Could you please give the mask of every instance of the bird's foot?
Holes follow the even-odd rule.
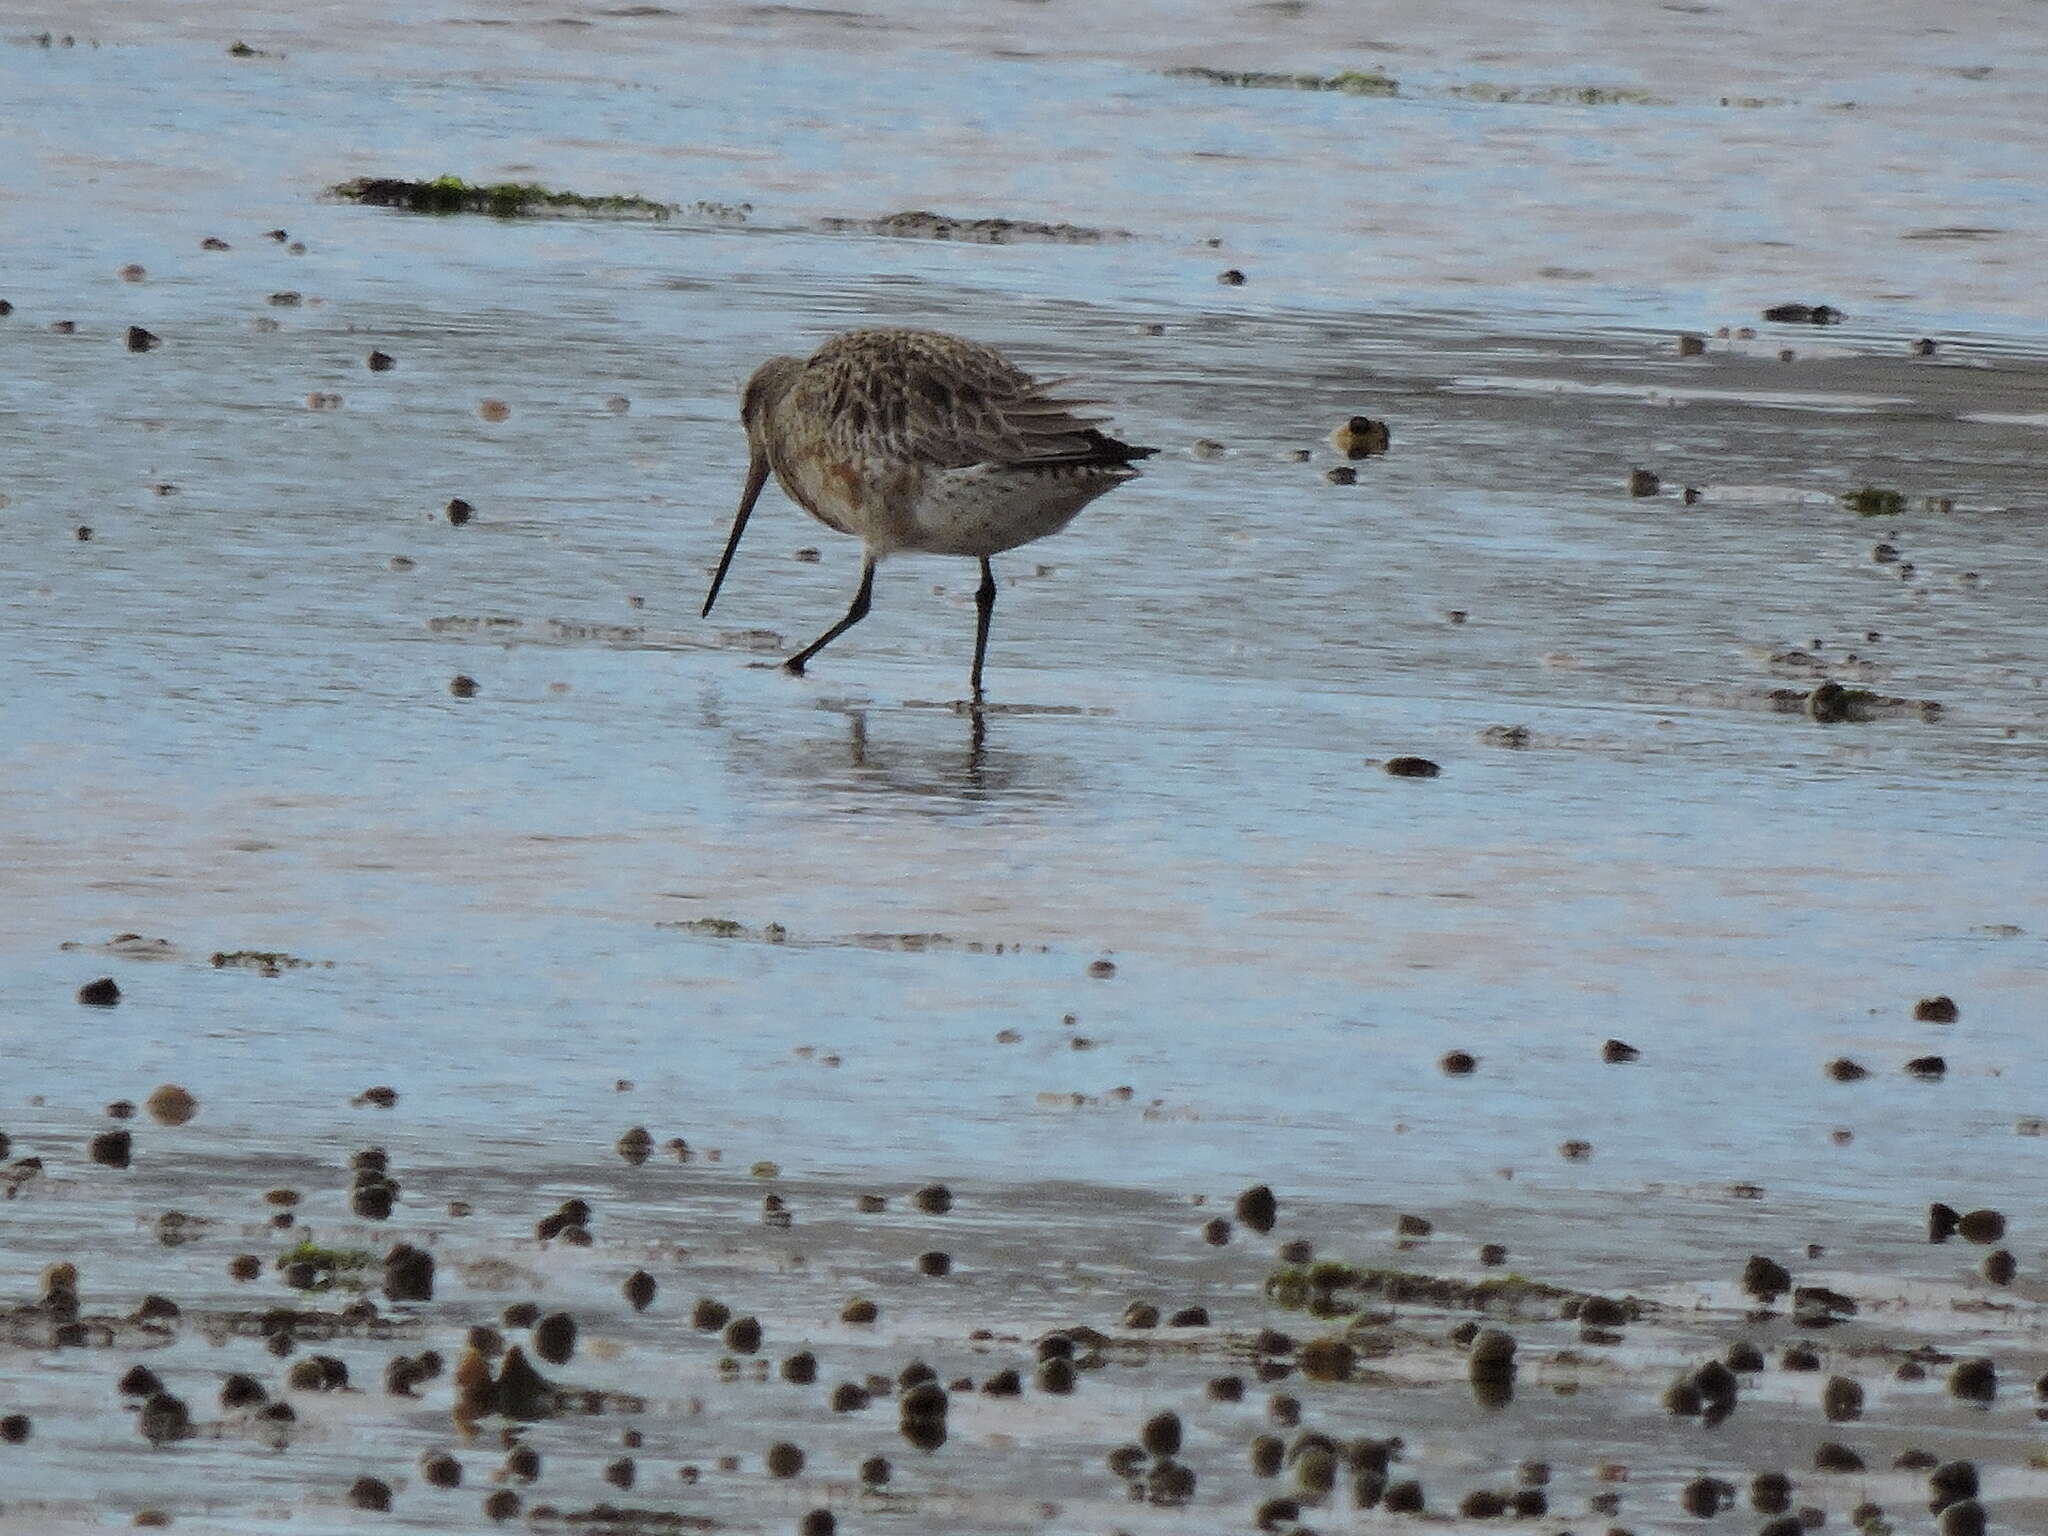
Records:
[[[805,666],[801,658],[792,658],[782,664],[782,669],[790,675],[798,677],[805,675]]]

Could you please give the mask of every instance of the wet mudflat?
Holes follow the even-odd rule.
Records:
[[[1317,10],[1200,13],[1170,39],[1078,42],[1041,6],[942,24],[920,12],[418,9],[353,25],[232,10],[202,39],[145,7],[85,22],[6,14],[0,78],[34,132],[0,182],[0,508],[10,579],[0,597],[1,1038],[0,1371],[0,1524],[26,1532],[125,1524],[156,1509],[185,1529],[488,1529],[496,1516],[535,1528],[788,1530],[823,1508],[845,1529],[1238,1530],[1290,1527],[1401,1530],[1494,1491],[1542,1532],[1763,1528],[1775,1470],[1834,1528],[1936,1529],[1921,1453],[1976,1462],[1992,1530],[2048,1522],[2038,1445],[2043,807],[2048,649],[2038,468],[2048,405],[2040,209],[2023,194],[2042,61],[1994,6],[1937,34],[1677,13],[1624,28],[1594,4],[1508,43],[1448,11],[1422,37],[1337,37]],[[1088,383],[1157,459],[1063,535],[1003,559],[984,714],[962,710],[976,577],[969,562],[891,561],[872,616],[795,681],[772,665],[845,608],[856,551],[781,502],[764,502],[712,624],[695,617],[745,466],[734,394],[759,359],[864,322],[943,327]],[[429,217],[324,198],[350,178],[446,175],[673,204],[667,219]],[[1394,93],[1217,83],[1182,71],[1386,74]],[[937,1372],[946,1442],[903,1432],[913,1359]],[[170,1081],[197,1097],[183,1124],[106,1113]],[[482,1393],[517,1345],[560,1395]],[[701,1297],[762,1324],[754,1352],[691,1322]],[[398,1244],[434,1256],[431,1297],[384,1289]],[[1390,424],[1388,451],[1350,460],[1328,437],[1356,415]],[[551,1363],[519,1305],[576,1319],[575,1352]],[[121,1384],[138,1363],[188,1408],[188,1432]],[[1232,1205],[1254,1183],[1279,1194],[1273,1231],[1249,1231]],[[1702,1366],[1747,1340],[1732,1414]],[[1184,1424],[1164,1471],[1140,1433],[1164,1409]],[[1344,1284],[1318,1261],[1459,1282]],[[365,1149],[386,1152],[390,1214],[361,1193]],[[1929,1242],[1934,1204],[2003,1216],[1984,1222]],[[1057,1332],[1078,1361],[1071,1393],[1039,1374]],[[444,1368],[388,1393],[388,1362],[432,1352]],[[586,1200],[588,1246],[535,1224]],[[1763,320],[1782,302],[1839,308],[1841,324]],[[390,1484],[388,1512],[350,1503],[360,1477]],[[1741,1284],[1758,1253],[1795,1289]],[[266,1395],[222,1407],[233,1372]]]

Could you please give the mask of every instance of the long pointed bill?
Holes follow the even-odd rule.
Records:
[[[726,545],[701,611],[701,616],[708,617],[733,559],[745,527],[769,474],[769,465],[765,455],[756,453],[751,460],[744,490]]]

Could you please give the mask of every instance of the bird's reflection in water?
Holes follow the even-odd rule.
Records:
[[[870,740],[867,709],[848,709],[848,762],[853,771],[865,781],[879,781],[893,788],[916,793],[943,795],[969,802],[987,801],[992,791],[1015,778],[1014,774],[991,775],[989,766],[987,711],[977,703],[966,703],[957,710],[967,721],[965,741],[958,749],[932,749],[916,756],[928,759],[923,768],[900,748],[875,749]]]

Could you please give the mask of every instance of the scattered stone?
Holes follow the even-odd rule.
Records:
[[[1930,1205],[1928,1212],[1928,1224],[1929,1242],[1934,1243],[1944,1242],[1957,1231],[1961,1216],[1951,1207],[1938,1201]]]
[[[1997,1391],[1997,1375],[1994,1363],[1990,1359],[1980,1357],[1960,1362],[1953,1367],[1948,1380],[1948,1389],[1951,1395],[1962,1400],[1986,1406],[1995,1399]]]
[[[1689,1481],[1681,1491],[1680,1504],[1686,1513],[1696,1518],[1705,1519],[1713,1518],[1725,1507],[1733,1502],[1734,1488],[1721,1480],[1703,1476]]]
[[[1424,1492],[1419,1480],[1409,1479],[1386,1486],[1381,1499],[1381,1507],[1391,1513],[1400,1514],[1410,1514],[1421,1513],[1425,1507]]]
[[[624,1296],[636,1312],[645,1311],[655,1299],[658,1287],[654,1277],[644,1270],[637,1269],[625,1280],[622,1290]]]
[[[1149,1418],[1142,1429],[1140,1439],[1145,1451],[1154,1456],[1163,1458],[1177,1455],[1183,1443],[1183,1430],[1179,1416],[1171,1411],[1162,1411]]]
[[[1959,1008],[1953,999],[1945,994],[1920,999],[1914,1006],[1913,1016],[1916,1021],[1943,1024],[1953,1024],[1959,1019]]]
[[[149,351],[161,344],[161,338],[143,327],[130,325],[126,330],[126,350],[137,353]]]
[[[1865,1399],[1864,1390],[1860,1384],[1846,1377],[1835,1376],[1830,1378],[1823,1389],[1822,1400],[1823,1411],[1829,1422],[1848,1422],[1862,1418]]]
[[[2015,1256],[2008,1250],[1998,1249],[1986,1256],[1980,1269],[1988,1283],[2000,1286],[2009,1286],[2017,1275],[2017,1264]]]
[[[1390,446],[1390,429],[1387,422],[1356,414],[1333,431],[1329,439],[1334,447],[1348,458],[1355,460],[1387,453]]]
[[[422,1479],[431,1486],[447,1489],[460,1486],[463,1476],[463,1466],[451,1455],[442,1452],[425,1454],[420,1463]]]
[[[459,527],[468,524],[474,516],[474,506],[464,498],[454,497],[448,503],[444,512],[450,525]]]
[[[1640,1056],[1640,1050],[1617,1039],[1609,1038],[1602,1044],[1602,1061],[1611,1064],[1620,1064],[1636,1061]]]
[[[1945,1059],[1937,1054],[1914,1058],[1906,1062],[1904,1070],[1907,1074],[1923,1080],[1938,1080],[1944,1077],[1947,1069]]]
[[[955,1199],[950,1190],[942,1184],[932,1184],[919,1189],[910,1197],[917,1209],[928,1214],[941,1215],[951,1211]]]
[[[1277,1220],[1277,1200],[1269,1186],[1261,1184],[1247,1189],[1237,1197],[1234,1208],[1237,1221],[1262,1237],[1270,1233]]]
[[[879,1314],[877,1304],[868,1298],[856,1296],[848,1300],[842,1308],[840,1316],[842,1322],[855,1325],[874,1324]]]
[[[380,350],[374,350],[366,357],[366,365],[369,371],[378,372],[391,371],[396,365],[396,358]]]
[[[1705,338],[1695,333],[1681,333],[1677,339],[1677,352],[1680,357],[1692,357],[1704,354],[1707,349]]]
[[[1790,1290],[1793,1283],[1791,1274],[1785,1266],[1763,1255],[1753,1255],[1745,1265],[1742,1277],[1742,1286],[1747,1294],[1768,1302]]]
[[[1330,467],[1324,474],[1325,481],[1334,485],[1353,485],[1357,483],[1357,471],[1348,464]]]
[[[86,983],[77,990],[77,1001],[89,1006],[110,1007],[118,1003],[122,995],[117,983],[111,977],[102,977]]]
[[[132,1149],[132,1134],[123,1128],[93,1135],[88,1146],[90,1160],[96,1164],[117,1169],[124,1169],[130,1166]]]
[[[532,1335],[535,1353],[545,1362],[556,1365],[566,1364],[575,1354],[578,1330],[574,1319],[566,1313],[556,1312],[542,1317],[534,1324]]]
[[[349,1489],[348,1499],[350,1504],[357,1509],[386,1513],[391,1508],[392,1490],[389,1484],[373,1476],[363,1476],[356,1479]]]
[[[725,1347],[737,1354],[752,1354],[757,1352],[762,1341],[762,1327],[758,1320],[750,1316],[741,1316],[728,1324],[722,1336]]]
[[[1356,1363],[1356,1348],[1340,1338],[1327,1337],[1310,1341],[1302,1346],[1297,1356],[1297,1364],[1303,1375],[1314,1381],[1335,1382],[1348,1380]]]
[[[1969,1242],[1986,1245],[2000,1241],[2006,1233],[2006,1220],[2000,1212],[1990,1209],[1977,1209],[1962,1215],[1957,1219],[1955,1232]]]
[[[1938,1513],[1953,1504],[1978,1497],[1980,1487],[1978,1471],[1974,1463],[1966,1460],[1957,1460],[1937,1465],[1929,1474],[1930,1512]]]
[[[946,1252],[934,1250],[922,1253],[917,1256],[915,1263],[918,1272],[928,1277],[944,1277],[950,1273],[952,1265],[951,1257]]]
[[[432,1253],[402,1242],[390,1249],[384,1260],[384,1294],[391,1301],[426,1301],[432,1299],[434,1283],[435,1263]]]
[[[1850,1448],[1834,1442],[1827,1442],[1816,1449],[1813,1465],[1816,1471],[1836,1473],[1859,1473],[1865,1470],[1865,1464],[1862,1458]]]
[[[1384,765],[1384,771],[1391,776],[1410,778],[1434,778],[1442,772],[1439,764],[1424,757],[1409,755],[1399,755],[1387,759]]]
[[[192,1094],[179,1085],[166,1083],[155,1089],[144,1102],[144,1108],[157,1123],[169,1127],[183,1126],[198,1113],[198,1102]]]
[[[797,1476],[802,1471],[805,1461],[804,1452],[793,1443],[782,1441],[771,1445],[764,1458],[764,1466],[771,1477],[785,1479]]]
[[[1219,284],[1227,286],[1243,286],[1247,280],[1245,273],[1241,270],[1232,268],[1219,273],[1216,280]]]
[[[1825,1072],[1833,1080],[1839,1082],[1849,1082],[1858,1081],[1870,1076],[1869,1070],[1847,1058],[1837,1058],[1826,1064]]]
[[[1220,1216],[1212,1218],[1204,1224],[1201,1230],[1204,1241],[1213,1246],[1227,1246],[1232,1239],[1232,1225],[1228,1219]]]
[[[1476,1070],[1477,1058],[1470,1053],[1462,1050],[1453,1050],[1445,1054],[1439,1061],[1440,1070],[1446,1075],[1468,1075]]]
[[[1633,468],[1628,475],[1626,485],[1630,497],[1643,498],[1654,497],[1660,494],[1661,486],[1660,478],[1655,472],[1641,468]]]

